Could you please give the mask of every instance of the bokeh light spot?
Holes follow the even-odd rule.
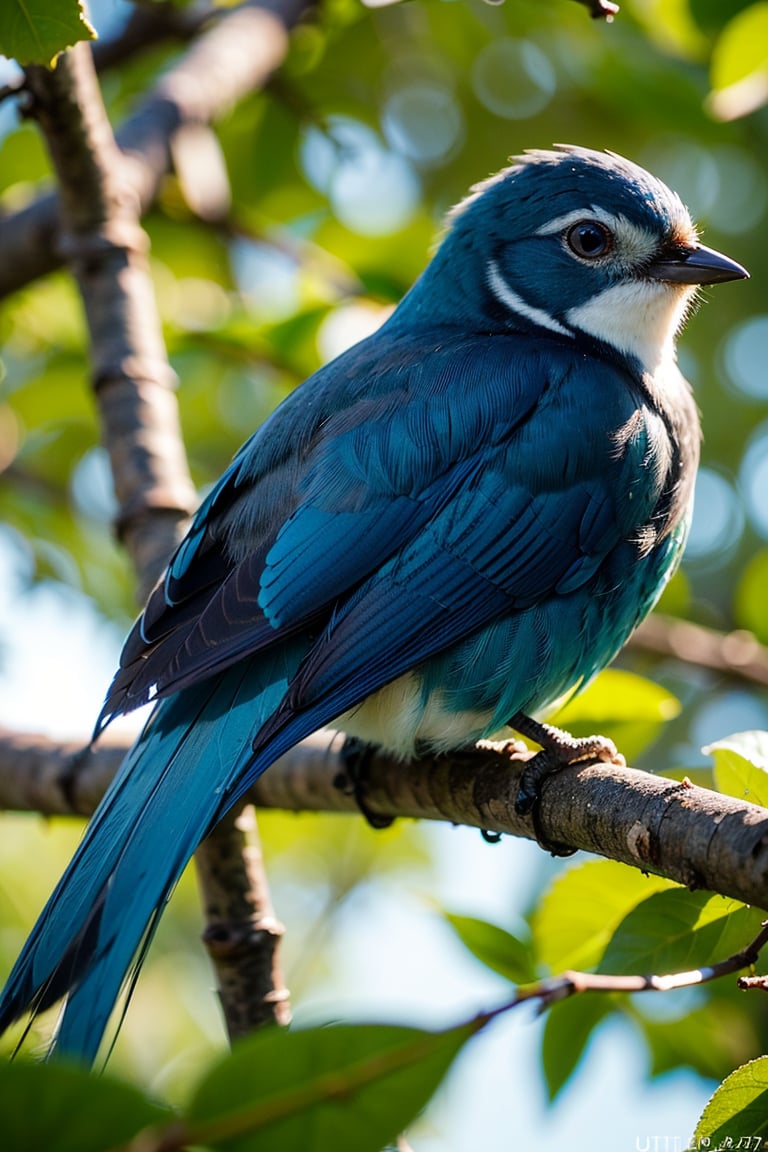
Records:
[[[723,345],[723,358],[727,374],[730,381],[738,392],[751,399],[768,399],[768,393],[768,315],[757,315],[749,318],[733,328],[729,333]]]
[[[111,468],[108,455],[104,448],[96,446],[84,453],[73,469],[70,482],[73,499],[79,511],[89,518],[98,522],[108,524],[112,522],[117,512],[117,506]]]
[[[652,172],[677,193],[696,218],[708,215],[715,204],[719,191],[720,175],[718,165],[708,150],[685,137],[666,137],[643,156],[642,161]]]
[[[332,310],[319,326],[317,337],[318,350],[323,362],[328,362],[358,342],[369,336],[381,326],[392,310],[364,301],[353,301],[342,305]]]
[[[425,167],[434,166],[445,160],[457,147],[463,136],[464,127],[462,109],[450,89],[433,81],[421,80],[406,85],[393,92],[385,102],[382,117],[382,128],[391,147],[409,159]]]
[[[686,559],[703,560],[716,556],[721,560],[737,544],[744,527],[744,512],[737,492],[729,480],[711,468],[702,467],[697,475],[693,520],[686,549]]]
[[[411,166],[405,159],[391,152],[381,149],[377,151],[367,151],[359,155],[355,163],[342,165],[333,179],[330,197],[334,212],[341,223],[358,234],[369,236],[387,235],[406,226],[418,205],[420,192],[419,183]]]
[[[270,245],[248,241],[236,241],[231,248],[234,273],[240,290],[257,312],[262,321],[277,320],[291,315],[296,311],[299,301],[299,274],[295,259],[290,255]]]
[[[685,137],[668,136],[651,148],[641,160],[650,170],[678,193],[696,218],[726,234],[738,234],[749,230],[757,224],[765,211],[768,193],[765,176],[757,163],[744,148],[734,145],[705,147]]]
[[[418,205],[420,194],[419,179],[407,158],[388,149],[369,127],[348,118],[331,116],[326,133],[312,127],[304,134],[300,147],[299,159],[306,178],[315,187],[329,197],[335,215],[340,222],[356,233],[369,236],[387,235],[406,226]]]
[[[768,707],[755,696],[746,691],[736,689],[710,697],[695,715],[691,725],[691,738],[695,745],[701,747],[722,739],[724,734],[768,728]]]
[[[472,68],[472,85],[478,98],[491,112],[508,119],[524,119],[535,115],[544,109],[554,95],[557,85],[555,70],[546,54],[531,41],[502,38],[487,44],[476,58]]]
[[[741,234],[754,228],[763,216],[768,198],[768,190],[765,175],[755,160],[744,148],[733,145],[721,145],[713,150],[713,156],[717,166],[718,176],[717,195],[707,215],[709,224],[726,234]]]
[[[768,420],[759,425],[751,438],[743,459],[740,471],[740,483],[743,491],[749,517],[755,528],[763,537],[768,538]]]

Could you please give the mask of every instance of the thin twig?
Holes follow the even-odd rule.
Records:
[[[607,23],[611,23],[620,10],[619,5],[611,0],[575,0],[588,8],[590,14],[593,19],[604,19]]]
[[[235,1040],[268,1023],[287,1025],[290,1021],[290,999],[283,980],[279,948],[284,929],[274,915],[253,809],[248,808],[239,814],[229,814],[200,845],[195,858],[206,923],[203,941],[217,972],[222,1006],[230,1039]]]
[[[146,1129],[123,1148],[121,1152],[180,1152],[191,1144],[220,1143],[228,1138],[251,1136],[290,1115],[315,1107],[326,1100],[354,1098],[355,1092],[373,1079],[385,1076],[395,1068],[399,1053],[381,1053],[357,1064],[341,1073],[331,1070],[296,1088],[289,1088],[283,1093],[212,1121],[189,1124],[182,1120],[174,1120],[170,1124]],[[758,935],[744,949],[713,965],[681,973],[659,976],[611,976],[569,971],[557,977],[520,988],[512,999],[487,1012],[480,1013],[465,1024],[476,1034],[494,1020],[536,998],[543,1010],[572,995],[587,992],[630,992],[649,991],[664,992],[705,983],[754,964],[768,939],[768,922],[764,922]],[[408,1152],[409,1146],[403,1136],[397,1140],[398,1152]],[[745,984],[754,978],[746,977]]]
[[[56,246],[68,262],[83,299],[91,347],[91,376],[106,445],[110,456],[118,505],[117,527],[133,562],[143,599],[159,577],[197,500],[181,442],[178,408],[174,391],[176,378],[169,365],[161,331],[147,257],[148,240],[136,216],[135,204],[126,188],[122,161],[103,105],[88,46],[83,44],[60,56],[54,71],[38,66],[27,68],[27,86],[32,102],[29,109],[44,133],[59,181],[61,227]]]
[[[761,644],[750,631],[740,630],[725,633],[677,618],[655,613],[646,619],[637,629],[628,643],[628,647],[674,658],[698,667],[708,668],[734,678],[762,686],[768,686],[768,648]]]
[[[764,921],[758,934],[745,948],[721,961],[701,968],[664,975],[610,975],[569,970],[555,977],[519,988],[512,1005],[538,999],[543,1009],[572,995],[587,992],[613,993],[618,992],[630,993],[649,991],[666,992],[709,982],[755,964],[762,949],[768,941],[768,921]],[[743,977],[738,987],[755,987],[755,982],[765,981],[763,977]]]

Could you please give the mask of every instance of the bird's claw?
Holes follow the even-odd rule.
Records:
[[[541,745],[542,751],[531,758],[522,773],[514,809],[518,815],[530,815],[539,799],[542,786],[547,777],[573,764],[596,761],[626,767],[626,760],[609,738],[598,735],[582,738],[575,738],[568,733],[551,725],[542,724],[518,713],[511,722],[512,727]]]
[[[334,786],[347,794],[353,795],[359,809],[369,826],[376,830],[382,830],[392,826],[395,817],[385,816],[372,812],[366,801],[365,794],[371,757],[373,753],[373,746],[351,737],[347,737],[339,755],[345,767],[334,779]]]

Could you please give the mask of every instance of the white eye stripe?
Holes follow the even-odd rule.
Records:
[[[573,337],[574,333],[545,311],[528,304],[523,298],[513,291],[503,277],[496,262],[492,259],[487,265],[487,283],[495,298],[511,311],[540,326],[565,336]]]
[[[591,205],[587,208],[575,210],[547,222],[536,231],[536,235],[549,235],[558,233],[566,230],[571,226],[586,220],[595,220],[603,224],[612,231],[616,230],[619,218],[596,205]]]

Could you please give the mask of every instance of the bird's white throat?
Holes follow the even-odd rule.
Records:
[[[683,323],[692,303],[696,290],[695,286],[674,284],[662,281],[636,279],[613,285],[584,304],[569,310],[565,318],[569,326],[589,334],[617,349],[620,353],[637,358],[646,374],[654,375],[664,365],[675,361],[675,338]]]

